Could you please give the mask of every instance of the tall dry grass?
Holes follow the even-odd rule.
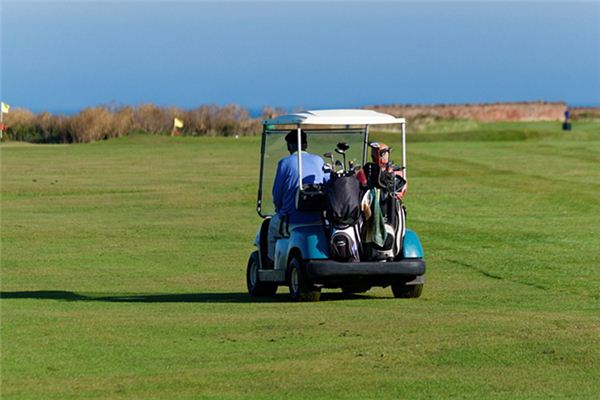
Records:
[[[205,136],[257,135],[261,130],[261,118],[252,118],[247,109],[234,104],[224,106],[204,105],[188,110],[175,107],[162,107],[152,104],[142,104],[134,107],[128,106],[121,107],[107,106],[89,107],[72,116],[56,115],[46,112],[35,114],[28,110],[15,108],[5,117],[8,139],[42,143],[84,143],[124,136],[133,133],[140,133],[160,135],[171,134],[174,117],[184,120],[184,126],[179,132],[184,135]],[[275,115],[280,114],[284,110],[266,109],[262,114]]]
[[[193,136],[210,136],[255,135],[261,133],[261,120],[283,114],[287,110],[265,107],[260,118],[252,118],[247,109],[235,104],[222,106],[214,105],[202,105],[193,109],[185,109],[174,107],[161,107],[154,104],[142,104],[135,106],[117,106],[111,105],[86,108],[74,116],[56,115],[46,112],[36,114],[24,109],[13,108],[5,117],[5,123],[8,127],[7,135],[8,139],[42,143],[81,143],[107,139],[137,133],[160,135],[169,135],[172,130],[174,117],[184,121],[184,125],[179,134]],[[442,119],[465,119],[485,121],[520,120],[562,120],[566,103],[530,102],[528,103],[508,103],[422,106],[416,105],[392,105],[367,107],[380,111],[409,118],[411,122],[411,130],[418,132],[433,122]],[[600,119],[600,107],[572,108],[572,120],[593,119]]]

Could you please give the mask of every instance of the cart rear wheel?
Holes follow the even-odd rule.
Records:
[[[392,291],[395,298],[417,298],[421,296],[423,288],[423,284],[411,285],[407,285],[403,283],[391,284]]]
[[[288,264],[288,279],[291,301],[319,301],[321,293],[319,288],[315,287],[309,280],[306,274],[303,263],[299,257],[294,255],[291,258]]]
[[[254,251],[250,256],[247,267],[247,275],[246,273],[248,291],[250,295],[255,297],[262,296],[271,296],[275,294],[277,290],[278,286],[276,283],[270,282],[260,282],[258,271],[259,271],[259,255],[257,251]]]

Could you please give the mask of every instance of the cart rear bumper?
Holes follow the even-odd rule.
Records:
[[[410,279],[425,274],[425,261],[422,259],[405,259],[400,261],[378,262],[341,262],[330,260],[311,260],[307,262],[306,269],[309,277],[317,282],[335,279],[370,278],[383,278],[390,281]]]

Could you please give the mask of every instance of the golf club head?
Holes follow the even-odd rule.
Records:
[[[350,147],[350,145],[348,143],[344,142],[339,142],[336,148],[342,150],[343,152],[347,151]]]
[[[335,167],[341,169],[343,172],[343,165],[341,161],[340,160],[336,160],[335,163]]]
[[[342,154],[345,154],[345,151],[338,148],[336,148],[334,149],[336,153],[344,155]]]
[[[331,173],[333,169],[331,164],[327,163],[325,163],[322,168],[322,171],[325,173]]]
[[[326,152],[325,154],[324,152],[324,157],[328,157],[331,163],[331,165],[330,163],[332,169],[335,164],[334,157],[333,159],[333,154],[330,152]]]

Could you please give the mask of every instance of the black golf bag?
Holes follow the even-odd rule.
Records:
[[[361,233],[365,257],[370,260],[390,260],[398,258],[402,250],[402,245],[405,232],[405,210],[401,201],[396,197],[396,193],[400,191],[406,182],[402,177],[392,172],[382,171],[378,165],[373,163],[367,163],[364,168],[367,184],[366,191],[362,200],[370,205],[371,215],[369,220],[364,223]]]
[[[326,216],[330,226],[330,239],[329,243],[330,251],[330,256],[333,260],[348,262],[356,262],[360,261],[360,228],[359,226],[361,217],[360,200],[360,185],[355,175],[339,176],[332,174],[332,178],[325,186],[325,194]]]

